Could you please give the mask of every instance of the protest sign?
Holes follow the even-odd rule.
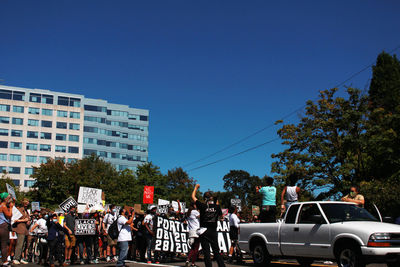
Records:
[[[142,209],[141,204],[134,204],[134,209],[135,213],[137,213],[141,212]]]
[[[165,200],[161,199],[158,199],[157,212],[157,213],[161,214],[165,214],[168,213],[168,209],[170,206],[170,201]]]
[[[154,186],[144,186],[143,201],[144,204],[153,204],[154,190]]]
[[[258,206],[252,205],[252,215],[254,216],[258,216],[260,213],[260,207]]]
[[[38,202],[32,202],[31,205],[31,210],[32,212],[36,211],[40,211],[40,203]]]
[[[229,214],[229,213],[228,209],[221,209],[222,213],[222,216],[225,217]]]
[[[7,183],[6,182],[7,191],[16,201],[16,195],[15,191],[13,187]]]
[[[177,201],[172,201],[171,203],[174,210],[176,213],[179,210],[179,206]],[[186,208],[186,203],[184,202],[180,202],[181,209],[181,213],[184,213]]]
[[[102,190],[100,189],[87,187],[83,187],[81,186],[79,190],[78,197],[78,201],[76,202],[83,204],[89,204],[90,207],[96,205],[96,204],[100,204],[101,206],[102,200]]]
[[[60,209],[64,211],[65,212],[69,212],[70,208],[72,207],[76,207],[78,204],[72,196],[71,196],[68,198],[59,205]]]
[[[241,212],[241,199],[231,199],[231,206],[237,207],[238,212]]]
[[[75,222],[75,235],[95,235],[96,232],[95,219],[76,219]]]
[[[170,220],[159,216],[154,217],[155,236],[156,240],[155,245],[155,250],[159,251],[177,253],[187,253],[190,248],[188,244],[188,230],[187,225],[179,221],[174,220]],[[217,221],[217,230],[218,244],[221,251],[225,253],[229,252],[231,241],[229,235],[229,223],[225,221]]]
[[[21,212],[14,206],[13,205],[12,210],[11,225],[17,220],[23,216]]]

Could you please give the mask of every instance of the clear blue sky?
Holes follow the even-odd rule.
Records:
[[[300,107],[309,99],[316,99],[319,90],[331,88],[374,61],[382,50],[389,51],[400,44],[400,1],[393,1],[164,1],[22,1],[2,0],[0,4],[0,77],[2,84],[74,93],[150,110],[149,159],[165,173],[170,169],[182,166],[212,153],[270,124]],[[279,141],[219,163],[188,173],[201,184],[203,189],[221,190],[223,185],[222,177],[232,169],[242,169],[259,176],[270,174],[271,154],[283,149]],[[276,138],[276,127],[272,127],[248,140],[211,158],[185,168],[187,170],[227,156]],[[345,84],[363,89],[367,86],[371,73],[370,69]],[[297,122],[298,116],[294,115],[285,122]]]

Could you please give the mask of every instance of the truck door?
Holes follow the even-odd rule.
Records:
[[[295,250],[296,246],[295,241],[295,228],[297,227],[295,223],[300,204],[292,204],[289,208],[286,215],[284,224],[282,223],[280,231],[280,243],[281,251],[282,255],[289,256],[295,256]]]
[[[331,249],[330,226],[322,215],[321,211],[317,203],[312,203],[310,204],[303,204],[301,207],[298,218],[294,237],[296,246],[296,255],[299,256],[307,257],[326,258],[332,255]]]

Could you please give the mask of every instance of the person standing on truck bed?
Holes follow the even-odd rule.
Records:
[[[205,232],[200,234],[200,243],[203,250],[205,266],[208,267],[212,267],[212,264],[210,252],[210,244],[213,251],[214,257],[219,267],[225,267],[225,265],[219,249],[218,243],[217,230],[216,232],[218,218],[223,214],[217,200],[216,201],[210,192],[204,193],[204,203],[198,200],[196,196],[197,191],[200,186],[199,184],[196,184],[191,196],[196,205],[200,212],[200,230],[205,229]]]
[[[273,186],[274,179],[270,177],[268,177],[267,179],[266,177],[266,182],[267,186],[262,187],[257,185],[256,190],[257,192],[262,194],[262,206],[260,211],[260,215],[259,217],[261,222],[275,222],[276,220],[276,188],[277,187]]]
[[[294,173],[289,175],[288,179],[288,183],[284,188],[281,195],[281,209],[282,213],[286,211],[289,207],[292,204],[298,201],[298,198],[300,194],[301,189],[297,186],[296,185],[298,178],[297,174]]]
[[[350,193],[342,198],[341,200],[345,202],[352,202],[357,204],[357,206],[362,207],[364,207],[365,201],[364,196],[360,194],[359,193],[359,188],[356,186],[352,186],[350,189]]]

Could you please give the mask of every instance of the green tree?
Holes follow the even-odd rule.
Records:
[[[140,195],[142,203],[144,186],[154,186],[154,202],[156,202],[159,198],[168,200],[168,193],[167,180],[166,176],[162,175],[159,167],[152,164],[152,162],[148,162],[138,167],[136,174],[138,182],[138,186],[141,191]]]
[[[191,198],[191,194],[196,183],[196,181],[187,174],[183,169],[179,167],[168,171],[166,176],[168,193],[170,200],[179,200],[188,204],[192,201]]]
[[[256,193],[255,187],[261,184],[261,179],[257,176],[252,176],[247,172],[243,170],[232,170],[223,177],[224,185],[224,189],[231,192],[240,199],[242,200],[242,205],[245,206],[254,204],[259,202],[259,198]]]
[[[367,97],[361,95],[360,90],[349,88],[347,92],[349,98],[335,97],[337,89],[333,89],[320,92],[320,99],[316,102],[308,101],[305,114],[297,125],[291,124],[285,125],[279,130],[278,134],[287,148],[282,152],[271,156],[278,160],[272,164],[272,171],[279,174],[278,178],[284,182],[291,173],[296,172],[300,175],[299,186],[309,191],[320,192],[317,199],[322,199],[347,191],[351,184],[358,184],[362,181],[369,179],[367,163],[370,157],[366,152],[367,140],[366,136],[367,112],[368,106]]]

